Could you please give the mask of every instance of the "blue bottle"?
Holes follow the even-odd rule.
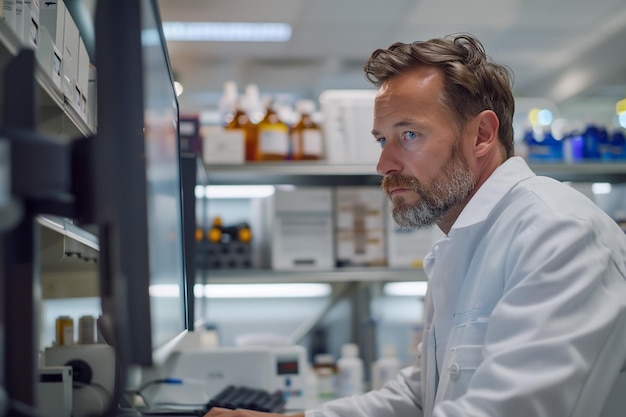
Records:
[[[597,127],[593,124],[589,124],[583,134],[584,146],[584,155],[585,159],[590,160],[596,160],[600,159],[599,138],[599,131]]]

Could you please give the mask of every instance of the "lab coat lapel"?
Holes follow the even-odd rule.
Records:
[[[425,298],[424,321],[424,330],[422,342],[422,347],[420,359],[420,365],[423,379],[421,384],[422,396],[424,403],[424,417],[431,417],[433,411],[438,383],[434,332],[432,326],[432,321],[434,312],[431,294],[429,288]],[[435,258],[433,254],[429,253],[424,260],[424,269],[428,277],[434,266]]]

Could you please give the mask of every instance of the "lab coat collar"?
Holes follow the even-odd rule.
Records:
[[[507,160],[494,171],[488,179],[484,182],[460,214],[450,230],[449,237],[453,234],[456,229],[467,227],[477,224],[485,220],[493,209],[508,191],[521,181],[536,175],[529,167],[524,159],[520,157],[512,157]]]

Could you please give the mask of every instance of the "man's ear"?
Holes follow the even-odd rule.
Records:
[[[499,135],[498,137],[499,121],[498,117],[493,110],[484,110],[476,116],[477,130],[475,148],[476,156],[480,156],[484,155],[495,146],[500,146]]]

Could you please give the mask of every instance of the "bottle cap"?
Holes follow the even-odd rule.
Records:
[[[315,103],[313,100],[307,99],[303,99],[297,101],[295,106],[298,113],[303,114],[312,115],[315,111]]]
[[[347,343],[342,346],[342,356],[345,357],[358,357],[359,351],[359,346],[353,343]]]
[[[387,358],[396,356],[396,350],[394,345],[385,345],[382,350],[382,355],[380,356]]]
[[[315,354],[314,360],[315,364],[321,365],[322,364],[333,364],[334,362],[334,355],[333,355],[329,353],[321,353],[316,355]]]

